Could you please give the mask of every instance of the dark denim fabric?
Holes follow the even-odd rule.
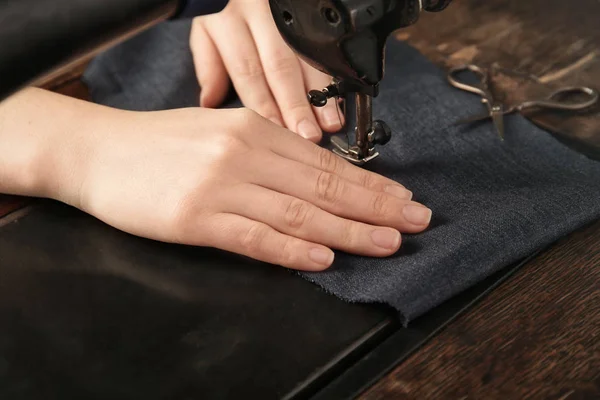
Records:
[[[484,111],[479,97],[450,88],[441,71],[411,47],[394,40],[388,45],[387,74],[374,105],[375,117],[387,121],[395,133],[392,141],[381,149],[381,156],[368,167],[401,183],[415,192],[415,199],[431,207],[434,212],[431,228],[420,235],[405,235],[402,248],[395,256],[385,259],[365,258],[338,253],[334,267],[324,273],[302,274],[329,292],[349,301],[387,303],[400,311],[406,321],[413,319],[498,270],[527,256],[587,223],[600,218],[600,163],[587,159],[561,144],[550,135],[518,115],[506,118],[506,141],[501,143],[489,122],[468,128],[451,126],[456,119]],[[163,25],[148,33],[99,57],[85,74],[96,102],[126,109],[149,110],[198,105],[198,89],[187,44],[190,23],[179,21]]]

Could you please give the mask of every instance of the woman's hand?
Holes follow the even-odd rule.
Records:
[[[222,102],[227,93],[229,85],[229,77],[244,105],[270,120],[295,132],[312,141],[317,142],[321,139],[322,131],[334,132],[339,130],[343,123],[343,116],[336,102],[332,99],[324,108],[313,108],[309,103],[306,95],[308,90],[324,88],[331,83],[331,78],[309,66],[298,58],[282,39],[274,23],[267,0],[230,0],[227,7],[220,13],[198,17],[194,21],[190,41],[198,78],[202,88],[201,97],[201,105],[205,107],[216,107]]]
[[[53,198],[75,206],[126,232],[161,241],[219,248],[290,268],[315,271],[327,268],[333,261],[333,249],[382,258],[395,253],[400,245],[400,232],[414,233],[426,229],[431,217],[431,210],[411,200],[412,194],[400,184],[352,165],[325,150],[247,109],[228,110],[190,109],[144,113],[115,110],[39,90],[29,90],[0,105],[0,192]]]
[[[121,230],[162,241],[220,248],[271,263],[302,270],[322,270],[331,265],[334,255],[330,248],[376,257],[390,256],[400,247],[400,231],[413,233],[426,229],[432,212],[420,204],[410,201],[411,193],[395,182],[351,165],[331,153],[246,109],[232,110],[188,109],[143,114],[127,113],[96,143],[87,163],[85,178],[79,188],[79,207]]]

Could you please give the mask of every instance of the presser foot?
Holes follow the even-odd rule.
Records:
[[[384,122],[380,120],[373,121],[373,116],[372,107],[373,97],[377,92],[377,86],[373,86],[366,92],[355,92],[356,102],[356,116],[355,145],[351,146],[348,142],[336,136],[332,137],[331,141],[334,147],[333,153],[354,164],[361,166],[376,158],[379,154],[375,149],[375,145],[384,145],[388,143],[391,138],[391,131],[388,125]],[[308,95],[309,103],[316,107],[324,107],[327,103],[329,98],[336,97],[346,93],[348,89],[343,82],[337,80],[323,90],[311,90]]]
[[[366,156],[361,156],[362,152],[358,146],[351,146],[344,140],[335,136],[331,138],[331,142],[334,147],[332,150],[333,153],[350,162],[356,165],[361,166],[374,159],[380,155],[373,147],[369,149]]]
[[[361,166],[374,159],[380,155],[375,149],[374,145],[385,145],[390,141],[392,134],[390,129],[386,123],[380,120],[376,120],[372,125],[372,130],[367,133],[366,138],[362,135],[357,135],[357,143],[364,143],[364,147],[356,145],[352,146],[345,140],[337,136],[331,137],[331,142],[334,147],[332,151],[337,155],[354,164]]]

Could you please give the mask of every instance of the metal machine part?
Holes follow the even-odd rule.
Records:
[[[450,4],[451,0],[269,0],[272,14],[278,29],[289,46],[310,65],[334,78],[333,83],[323,90],[311,90],[307,96],[312,106],[323,107],[329,98],[355,94],[357,125],[355,133],[356,138],[353,147],[334,139],[335,153],[356,164],[362,165],[378,155],[374,145],[383,145],[390,140],[391,131],[384,121],[372,121],[372,99],[378,95],[379,83],[383,78],[385,66],[384,62],[385,44],[391,33],[398,29],[416,23],[422,10],[429,11],[441,11]]]

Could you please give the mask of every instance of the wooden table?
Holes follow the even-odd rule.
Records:
[[[517,275],[456,321],[363,395],[363,399],[490,398],[542,398],[567,399],[600,397],[600,221],[566,238],[525,266]],[[398,37],[412,44],[438,64],[446,66],[466,61],[489,65],[493,63],[539,76],[541,82],[521,82],[513,76],[499,76],[496,82],[497,90],[506,92],[508,102],[547,92],[549,87],[567,84],[592,84],[600,82],[600,31],[597,27],[600,4],[594,0],[581,0],[576,4],[555,0],[487,0],[457,0],[445,13],[426,15],[419,24],[401,32]],[[600,115],[571,117],[536,114],[535,121],[541,125],[557,127],[577,145],[585,143],[587,149],[600,145]],[[60,91],[85,99],[85,92],[78,81],[67,79],[60,82]],[[0,217],[22,206],[26,201],[13,197],[0,197]]]
[[[363,399],[520,399],[524,398],[565,399],[600,398],[600,221],[565,239],[527,265],[511,280],[496,290],[481,303],[455,322],[366,393]],[[543,84],[527,81],[518,85],[519,80],[504,76],[496,81],[499,91],[506,90],[508,101],[522,100],[527,96],[543,94],[557,85],[600,85],[600,31],[599,27],[600,3],[593,0],[570,2],[554,0],[457,0],[445,12],[425,16],[420,23],[398,34],[437,63],[446,66],[469,62],[490,66],[495,63],[538,76]],[[571,138],[592,147],[600,145],[600,113],[590,116],[573,117],[536,115],[537,123],[557,126]]]

